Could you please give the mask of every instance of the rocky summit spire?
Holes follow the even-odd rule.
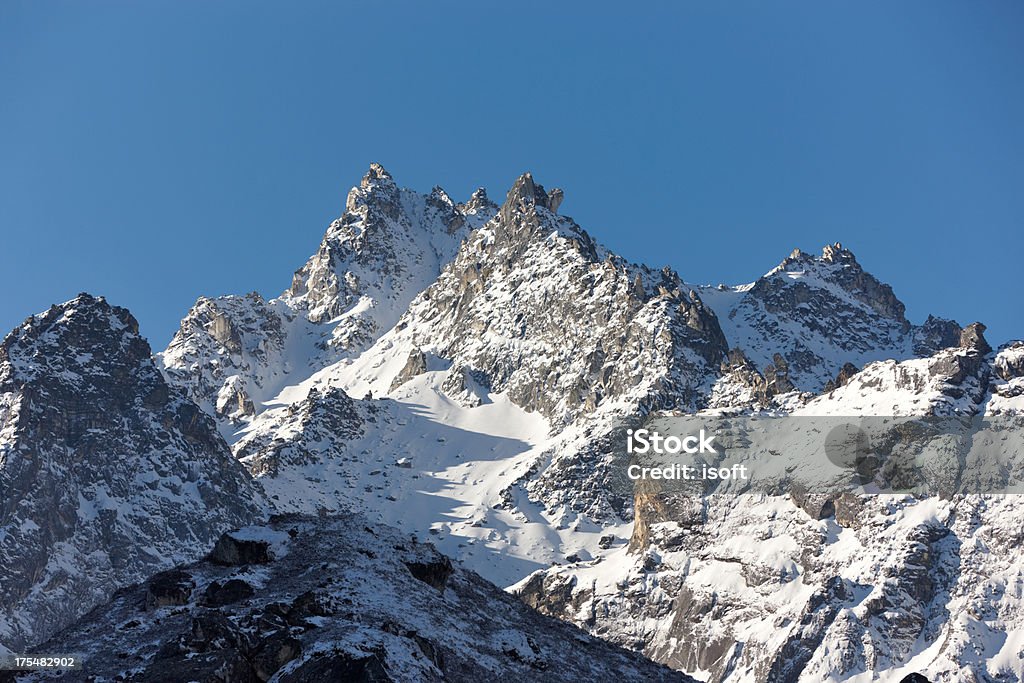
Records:
[[[843,247],[840,242],[824,245],[822,252],[822,260],[831,263],[856,263],[856,259],[852,251]]]
[[[978,321],[969,325],[962,330],[959,344],[960,348],[976,350],[984,355],[993,351],[984,336],[986,326]]]
[[[472,194],[468,201],[459,206],[462,213],[467,214],[488,213],[492,215],[497,212],[498,207],[489,198],[485,188],[479,186]]]
[[[353,213],[357,211],[370,200],[381,206],[384,213],[394,216],[398,212],[391,206],[397,202],[398,188],[393,178],[383,166],[374,162],[363,177],[358,187],[351,188],[346,199],[345,209],[346,213]]]
[[[564,192],[560,189],[554,189],[549,193],[539,184],[535,182],[530,172],[526,172],[517,179],[508,193],[500,212],[502,221],[507,223],[515,219],[517,214],[531,214],[538,206],[554,213],[564,198]]]
[[[373,185],[378,184],[394,184],[394,180],[390,174],[383,166],[376,162],[372,162],[367,172],[362,179],[360,185],[363,189],[367,189]]]

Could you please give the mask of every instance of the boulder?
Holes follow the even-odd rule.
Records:
[[[195,585],[193,579],[187,572],[176,569],[160,573],[151,578],[147,584],[145,602],[146,610],[152,610],[167,606],[184,605],[188,603]]]
[[[249,598],[254,595],[254,588],[245,581],[236,578],[224,582],[214,581],[207,587],[203,597],[203,604],[212,607],[222,606],[235,603]]]
[[[424,562],[406,562],[405,565],[413,576],[419,580],[426,583],[439,591],[443,591],[449,578],[453,571],[453,566],[449,558],[445,556],[439,556],[438,559]]]
[[[239,538],[227,532],[222,535],[213,549],[206,558],[212,563],[229,566],[240,566],[250,564],[263,564],[271,562],[274,558],[269,542],[265,540]]]

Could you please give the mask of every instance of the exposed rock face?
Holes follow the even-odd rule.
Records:
[[[655,271],[628,263],[602,249],[573,220],[553,214],[551,196],[526,173],[516,181],[495,220],[471,235],[435,283],[416,298],[385,346],[397,346],[407,339],[416,353],[394,381],[401,383],[412,373],[426,368],[419,355],[426,351],[455,365],[472,368],[494,392],[506,392],[520,406],[540,412],[560,427],[597,408],[605,401],[626,398],[648,406],[695,406],[702,401],[702,390],[724,356],[727,346],[714,314],[671,270]]]
[[[111,306],[104,300],[84,294],[27,320],[0,343],[0,644],[13,649],[35,644],[105,600],[119,587],[135,582],[177,562],[192,560],[226,528],[260,518],[265,506],[260,489],[233,458],[210,418],[176,389],[169,387],[152,361],[148,344],[139,335],[136,320],[124,309]],[[171,589],[152,596],[153,605],[176,599]]]
[[[447,557],[384,526],[370,527],[368,519],[355,515],[331,518],[280,517],[270,526],[242,530],[249,539],[263,536],[280,550],[275,559],[257,570],[202,562],[177,569],[197,587],[193,595],[219,594],[231,583],[249,585],[252,594],[216,605],[202,598],[140,610],[145,584],[119,594],[110,603],[45,644],[46,651],[81,652],[86,666],[60,680],[183,681],[187,680],[278,681],[480,681],[501,679],[573,682],[590,680],[693,681],[688,677],[588,635],[565,623],[541,615],[471,572],[454,566]],[[28,681],[47,679],[47,675],[26,676]]]
[[[486,402],[491,391],[486,374],[461,365],[453,365],[447,373],[442,386],[444,393],[453,400],[466,407],[476,407]]]
[[[195,585],[190,575],[177,569],[172,569],[158,574],[149,580],[146,587],[145,602],[146,609],[151,610],[167,606],[188,604]]]
[[[264,564],[274,560],[274,554],[270,542],[263,538],[248,538],[236,533],[227,532],[221,535],[216,544],[207,557],[211,563],[229,566],[243,566],[251,564]]]
[[[960,337],[959,346],[966,349],[974,349],[983,355],[988,354],[992,350],[990,346],[984,338],[985,325],[976,322],[963,329]]]
[[[405,564],[410,573],[416,578],[439,591],[443,592],[453,571],[453,565],[446,556],[428,561],[420,561],[406,562]]]
[[[929,315],[925,322],[914,331],[913,348],[913,353],[918,356],[929,356],[944,348],[950,348],[959,344],[961,336],[961,328],[954,321],[942,319]]]
[[[414,349],[408,356],[406,363],[402,369],[392,382],[391,387],[392,391],[414,377],[418,376],[427,371],[427,360],[425,354],[418,349]]]
[[[185,390],[191,399],[228,425],[235,425],[252,418],[257,410],[257,402],[262,402],[279,386],[291,369],[285,359],[290,319],[284,308],[265,301],[255,292],[243,297],[227,296],[214,299],[200,298],[185,318],[167,350],[158,359],[170,383]]]
[[[837,376],[834,380],[830,380],[825,386],[824,391],[829,392],[834,390],[839,387],[846,385],[859,370],[856,366],[851,363],[846,363],[840,370]]]
[[[755,406],[762,407],[767,406],[774,394],[770,391],[765,377],[746,356],[741,348],[733,348],[728,353],[727,360],[723,362],[720,369],[722,377],[715,385],[709,404],[711,408],[724,407]]]

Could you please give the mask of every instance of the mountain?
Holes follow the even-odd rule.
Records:
[[[752,283],[738,286],[702,286],[694,288],[717,315],[731,347],[738,350],[765,376],[783,375],[783,381],[795,389],[819,393],[847,362],[859,368],[872,361],[887,359],[901,360],[929,355],[942,348],[957,345],[961,329],[955,322],[932,317],[917,327],[905,318],[905,306],[895,295],[891,287],[864,270],[851,251],[836,243],[824,246],[820,258],[796,249],[780,264]]]
[[[157,358],[169,382],[184,389],[194,401],[222,420],[226,436],[248,421],[285,386],[300,382],[322,366],[361,351],[396,322],[414,296],[433,281],[469,232],[490,218],[497,209],[480,189],[464,204],[455,204],[439,186],[426,195],[398,187],[387,171],[375,163],[348,196],[344,215],[330,225],[316,253],[294,274],[290,288],[280,297],[267,302],[257,294],[199,299],[164,352]]]
[[[339,556],[367,548],[379,561],[358,565],[389,586],[406,584],[400,557],[331,536],[360,537],[356,514],[376,533],[426,538],[457,565],[515,593],[526,605],[706,681],[773,681],[890,678],[921,672],[940,680],[1020,680],[1022,642],[1020,508],[1015,497],[964,492],[959,455],[948,450],[939,479],[955,483],[948,494],[821,494],[800,488],[801,462],[778,452],[773,490],[710,485],[682,493],[653,482],[634,483],[626,474],[625,431],[648,421],[689,416],[715,424],[744,420],[939,416],[968,424],[981,418],[1005,420],[1000,442],[1015,434],[1024,404],[1024,343],[990,349],[981,323],[965,326],[936,317],[914,325],[894,292],[839,244],[826,245],[819,257],[798,251],[747,286],[695,286],[670,268],[655,270],[617,257],[561,211],[563,191],[543,188],[528,172],[516,179],[499,208],[481,190],[459,204],[437,187],[427,195],[399,187],[385,169],[373,164],[314,253],[281,296],[267,301],[257,294],[199,299],[156,364],[170,393],[196,413],[220,459],[227,448],[265,494],[268,505]],[[200,652],[184,631],[205,628],[196,599],[187,598],[166,629],[114,599],[112,620],[140,621],[109,647],[141,647],[136,674],[156,665],[152,642],[170,637],[183,649],[165,652],[167,663],[239,663],[244,673],[272,635],[254,611],[303,576],[299,564],[334,561],[304,550],[279,564],[230,577],[205,564],[182,569],[205,594],[207,580],[243,578],[254,594],[216,616],[232,651]],[[422,607],[439,633],[469,632],[450,605],[402,603],[401,621]],[[368,591],[351,614],[370,616],[357,642],[392,642]],[[100,653],[95,636],[116,624],[99,610],[63,639]],[[336,612],[316,626],[331,651],[340,648],[331,624],[356,618]],[[992,483],[1024,480],[1015,461],[985,474]],[[336,665],[377,666],[348,641]],[[304,631],[282,648],[304,653],[327,651]],[[411,665],[396,654],[385,669],[408,674]],[[281,519],[261,534],[288,533]],[[444,660],[471,667],[455,649]],[[816,446],[820,427],[801,432]],[[146,388],[122,387],[122,401]],[[422,660],[416,675],[438,675]],[[403,621],[400,635],[424,630]]]
[[[557,213],[564,193],[545,189],[528,173],[516,180],[492,218],[468,234],[428,287],[411,299],[405,312],[362,351],[334,361],[317,355],[303,380],[283,389],[238,434],[234,449],[282,509],[310,513],[320,509],[360,509],[414,532],[437,534],[440,547],[499,583],[514,582],[522,569],[595,553],[602,535],[627,533],[634,501],[626,495],[616,448],[625,427],[652,411],[751,407],[758,391],[763,403],[800,404],[800,383],[819,390],[840,372],[873,357],[908,357],[959,341],[957,324],[932,318],[920,328],[909,323],[891,289],[863,270],[849,250],[830,244],[819,259],[798,252],[751,286],[730,288],[690,287],[675,271],[629,263],[600,245],[572,219]],[[366,195],[373,216],[387,213],[387,197]],[[379,260],[373,243],[363,243],[360,259]],[[773,358],[763,373],[755,363]],[[813,326],[816,336],[800,331]]]
[[[524,175],[514,183],[502,205],[466,231],[400,310],[333,357],[316,350],[235,437],[234,450],[281,510],[308,513],[355,509],[412,533],[430,534],[441,549],[500,584],[509,585],[530,605],[680,669],[714,680],[791,680],[878,670],[957,672],[973,666],[970,653],[982,648],[1001,663],[1020,636],[1017,602],[976,597],[977,578],[990,571],[1012,593],[1014,567],[975,552],[970,571],[957,572],[963,544],[1014,545],[997,525],[1019,514],[1014,504],[975,497],[950,505],[931,499],[850,498],[818,505],[799,496],[701,496],[682,504],[625,480],[620,452],[625,429],[658,412],[694,414],[891,415],[1015,414],[1020,408],[1020,346],[1010,346],[994,355],[984,342],[983,329],[933,317],[915,326],[891,288],[865,270],[849,249],[830,243],[818,257],[797,250],[751,285],[690,286],[676,273],[627,262],[604,248],[570,218],[558,213],[563,195]],[[960,627],[941,605],[958,591],[986,603],[994,616],[986,638]],[[321,326],[353,303],[348,298],[322,315],[319,295],[288,308]],[[392,195],[367,193],[367,215],[388,215]],[[358,245],[360,262],[378,262],[390,253],[369,240]],[[962,644],[923,654],[921,643],[938,643],[940,636]],[[348,260],[318,271],[337,274],[351,270]],[[959,506],[976,510],[967,526]],[[308,282],[315,268],[308,265],[297,279]],[[998,664],[1019,676],[1017,663]],[[280,301],[303,296],[301,286]]]
[[[609,524],[625,524],[629,504],[599,480],[567,487],[560,482],[590,464],[593,433],[605,434],[628,416],[663,407],[695,409],[711,387],[727,347],[714,315],[671,269],[657,271],[627,262],[604,249],[570,218],[557,214],[561,190],[545,190],[527,173],[516,181],[494,218],[468,236],[434,282],[413,299],[397,323],[361,354],[325,365],[302,382],[283,391],[240,434],[234,448],[281,510],[307,512],[356,507],[416,533],[435,532],[440,548],[460,558],[474,557],[472,566],[494,581],[511,584],[524,570],[559,560],[599,541],[598,526],[592,526],[593,538],[581,535],[578,521],[585,514]],[[554,525],[544,517],[560,515],[566,522]],[[324,429],[324,417],[344,427]]]
[[[137,323],[127,310],[109,305],[104,299],[84,294],[30,318],[0,341],[0,646],[17,651],[42,640],[107,599],[118,589],[174,564],[192,560],[225,529],[259,520],[266,509],[262,494],[219,437],[213,420],[166,382],[152,360],[150,346],[139,336]]]
[[[614,646],[531,609],[473,573],[459,567],[431,547],[355,514],[337,517],[280,516],[271,525],[250,527],[225,534],[205,561],[168,571],[117,595],[114,600],[43,646],[49,651],[81,653],[87,669],[61,676],[61,680],[186,681],[356,681],[478,681],[503,679],[539,681],[693,681],[689,677]],[[28,681],[48,678],[41,675],[25,677]]]
[[[1019,680],[1024,672],[1024,592],[1024,559],[1017,549],[1024,540],[1024,502],[1019,495],[960,494],[949,497],[900,494],[807,496],[793,488],[787,495],[739,494],[684,494],[654,485],[636,488],[635,523],[630,544],[600,559],[536,572],[513,589],[528,604],[705,680],[791,681],[879,677],[888,681],[923,672],[929,680]],[[808,400],[792,416],[985,415],[1017,420],[1006,427],[1021,430],[1024,343],[1012,343],[992,354],[979,324],[965,328],[958,345],[922,359],[874,362],[850,378],[844,386]]]

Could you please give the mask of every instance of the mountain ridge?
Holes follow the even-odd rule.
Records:
[[[675,271],[632,263],[607,250],[560,208],[565,193],[541,186],[529,172],[517,177],[500,208],[481,189],[459,204],[438,187],[425,194],[401,188],[383,168],[374,163],[285,293],[268,301],[257,295],[200,298],[157,363],[168,385],[201,406],[277,512],[327,516],[360,512],[373,522],[427,538],[456,561],[513,590],[529,605],[694,675],[713,680],[778,680],[911,669],[958,676],[978,646],[995,657],[991,676],[1021,676],[1020,667],[1004,655],[1024,632],[1014,586],[1015,559],[1002,564],[977,547],[1013,548],[998,520],[1018,518],[1018,508],[967,496],[950,505],[932,498],[855,497],[824,501],[792,491],[783,495],[671,498],[626,480],[621,452],[624,430],[653,415],[886,415],[1015,416],[1024,412],[1024,353],[1020,342],[989,348],[981,324],[965,326],[934,317],[914,326],[891,287],[872,275],[840,243],[827,244],[819,257],[796,250],[754,282],[736,287],[691,285]],[[985,640],[941,608],[946,598],[985,610]],[[990,569],[1006,598],[980,593],[978,578]],[[912,644],[937,642],[937,634],[959,641],[935,655]],[[959,508],[977,510],[978,526],[965,525]],[[777,619],[770,633],[753,625]]]

